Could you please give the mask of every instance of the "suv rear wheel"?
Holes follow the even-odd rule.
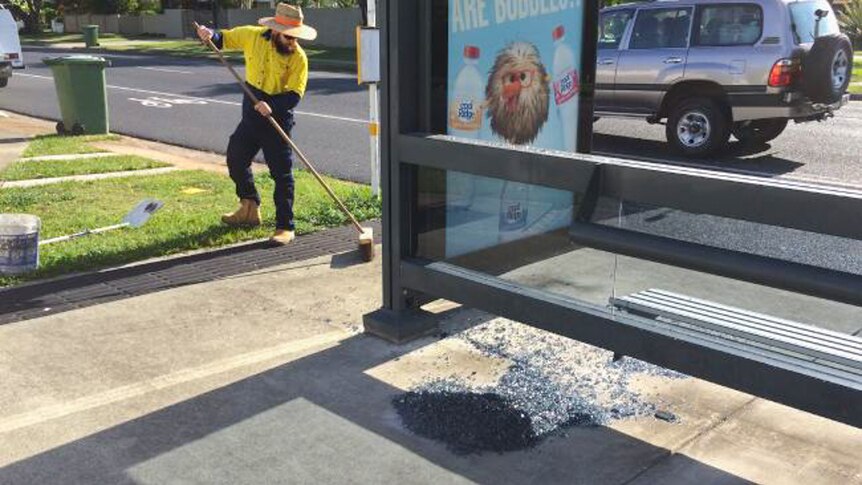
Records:
[[[766,143],[778,137],[784,130],[788,123],[788,119],[775,118],[771,119],[754,120],[749,122],[740,122],[734,123],[732,133],[741,143],[754,145]]]
[[[0,77],[0,88],[5,87],[7,86],[9,78],[4,77]]]
[[[686,155],[698,157],[712,154],[726,145],[730,135],[730,125],[728,117],[717,103],[707,98],[690,98],[679,101],[671,108],[666,127],[666,136],[669,143],[678,151]]]

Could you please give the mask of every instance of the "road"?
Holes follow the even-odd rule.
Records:
[[[862,102],[852,102],[836,113],[835,117],[826,121],[797,124],[791,123],[783,134],[768,145],[748,148],[732,140],[725,154],[704,161],[693,161],[669,154],[665,140],[665,127],[661,125],[650,125],[643,121],[624,119],[600,119],[594,126],[594,151],[640,159],[654,160],[660,163],[675,163],[700,166],[718,170],[797,179],[862,188]]]
[[[228,72],[214,61],[124,54],[108,55],[112,63],[107,75],[111,128],[114,132],[220,153],[225,151],[228,137],[238,121],[241,92]],[[733,142],[726,155],[710,160],[693,162],[669,155],[664,140],[664,126],[651,126],[638,120],[602,119],[595,124],[594,148],[596,152],[656,160],[662,163],[681,163],[725,170],[809,180],[841,185],[862,186],[862,102],[854,102],[840,111],[835,118],[822,123],[791,124],[783,135],[769,146],[747,149]],[[369,144],[365,120],[367,116],[367,91],[355,83],[352,74],[311,72],[307,95],[300,105],[294,135],[304,152],[326,173],[342,178],[364,182],[370,181]],[[40,60],[58,53],[47,49],[24,49],[28,67],[25,71],[16,71],[7,88],[0,90],[0,108],[50,119],[59,117],[51,72]]]
[[[105,55],[112,63],[106,71],[110,125],[113,132],[219,153],[225,153],[228,138],[239,120],[242,91],[227,70],[215,61],[205,60],[118,54]],[[368,101],[367,89],[357,85],[354,77],[343,73],[311,72],[306,94],[297,111],[297,123],[293,135],[302,150],[322,172],[344,179],[366,182],[370,181],[369,140],[367,125]],[[44,58],[58,56],[57,52],[45,49],[25,49],[27,69],[15,72],[7,87],[0,90],[0,108],[24,114],[50,119],[59,119],[59,110],[51,70],[40,61]]]
[[[225,152],[228,137],[239,119],[242,92],[228,72],[214,61],[120,54],[107,56],[113,65],[107,72],[111,131],[219,153]],[[789,126],[786,132],[769,146],[747,151],[734,142],[724,157],[696,162],[670,156],[664,143],[664,126],[652,126],[637,120],[601,119],[595,124],[594,151],[675,164],[694,165],[773,177],[784,177],[862,188],[862,103],[852,103],[830,121]],[[862,274],[862,242],[804,233],[712,217],[651,208],[633,208],[624,220],[624,226],[702,243]],[[367,93],[348,73],[311,72],[306,99],[300,104],[294,136],[303,150],[323,172],[337,177],[367,183],[370,179],[368,131],[366,127]],[[51,50],[27,49],[28,69],[15,72],[7,88],[0,90],[0,109],[51,119],[59,118],[51,71],[38,60],[58,54]]]

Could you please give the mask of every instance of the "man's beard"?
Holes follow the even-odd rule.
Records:
[[[284,44],[275,38],[273,38],[273,41],[276,51],[283,55],[289,55],[295,53],[295,47],[287,44]]]

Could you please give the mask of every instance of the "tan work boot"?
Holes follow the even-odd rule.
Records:
[[[253,227],[261,224],[261,217],[259,207],[255,201],[251,199],[240,199],[240,206],[235,212],[224,214],[221,219],[225,224],[232,226],[244,226]]]
[[[295,239],[295,232],[293,231],[279,229],[275,231],[275,233],[270,239],[271,242],[277,245],[282,246],[287,245]]]

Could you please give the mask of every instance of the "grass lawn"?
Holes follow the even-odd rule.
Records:
[[[89,142],[112,140],[118,140],[120,137],[116,135],[95,135],[73,136],[43,135],[35,138],[28,146],[21,157],[31,157],[70,154],[79,154],[96,153],[104,151],[89,144]]]
[[[82,34],[78,33],[57,34],[49,31],[46,31],[39,35],[27,34],[20,34],[20,40],[22,44],[41,46],[49,46],[60,43],[79,42],[83,42]],[[100,33],[100,41],[111,42],[127,40],[127,39],[116,34],[106,33]]]
[[[136,41],[128,44],[106,45],[109,50],[131,50],[187,57],[215,57],[208,48],[193,40],[159,40],[155,41]],[[319,60],[349,61],[354,62],[356,55],[354,49],[340,48],[332,48],[310,45],[302,47],[310,61]],[[238,51],[228,51],[224,53],[228,58],[239,60],[243,58],[242,53]]]
[[[164,39],[145,36],[135,37],[127,37],[115,34],[100,34],[99,41],[101,49],[116,51],[137,51],[163,54],[186,57],[215,57],[208,48],[193,39]],[[351,61],[355,62],[355,50],[348,48],[334,48],[312,45],[303,45],[309,60]],[[60,34],[46,33],[40,36],[26,35],[21,35],[22,44],[48,46],[67,43],[79,43],[83,46],[82,34]],[[226,56],[231,59],[242,60],[242,52],[225,52]]]
[[[7,188],[0,191],[0,212],[27,213],[40,216],[43,226],[40,236],[44,239],[117,223],[141,199],[151,197],[162,201],[166,204],[146,225],[138,229],[124,229],[42,247],[40,269],[29,274],[15,277],[0,276],[0,286],[8,286],[24,281],[78,271],[97,269],[195,249],[216,247],[238,242],[268,237],[274,229],[274,209],[271,202],[272,182],[268,175],[258,176],[257,184],[264,201],[262,207],[264,225],[253,229],[230,228],[220,223],[220,214],[235,209],[237,204],[231,179],[218,174],[200,171],[178,171],[169,174],[83,182],[71,182],[31,188]],[[298,234],[346,224],[345,218],[309,174],[298,170],[295,209]],[[380,204],[371,194],[369,186],[328,179],[333,188],[359,220],[379,218],[381,209]]]
[[[851,84],[849,88],[849,92],[855,94],[862,94],[862,84],[854,84],[857,83],[862,83],[862,51],[855,51],[854,54],[853,70],[852,73]]]
[[[74,160],[61,160],[18,162],[0,173],[0,180],[9,181],[37,179],[78,175],[149,169],[154,168],[167,167],[171,165],[136,156],[121,155],[115,157],[78,159]]]

